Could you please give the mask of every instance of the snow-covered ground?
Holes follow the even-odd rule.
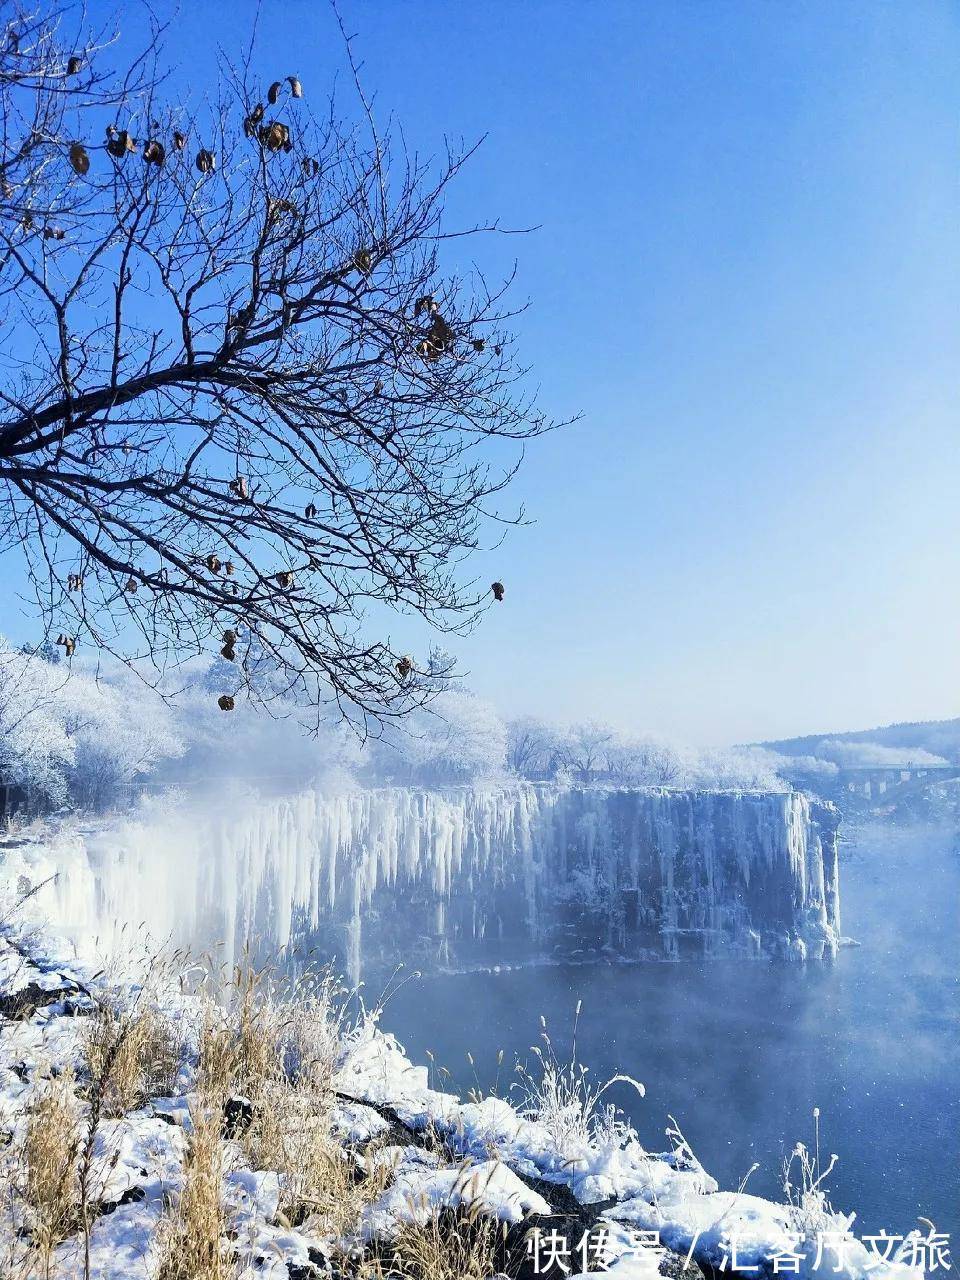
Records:
[[[294,1280],[321,1274],[328,1262],[349,1272],[348,1257],[445,1207],[470,1205],[516,1230],[544,1228],[527,1246],[527,1274],[578,1274],[578,1263],[570,1256],[556,1268],[557,1222],[578,1225],[576,1206],[598,1206],[586,1216],[599,1242],[591,1269],[607,1269],[620,1280],[646,1280],[668,1271],[671,1253],[701,1264],[756,1276],[782,1270],[803,1276],[920,1280],[916,1234],[885,1255],[855,1237],[851,1220],[831,1213],[816,1190],[792,1205],[778,1204],[741,1192],[719,1190],[678,1134],[670,1152],[648,1153],[624,1119],[598,1108],[591,1120],[571,1101],[558,1108],[516,1107],[499,1097],[465,1100],[435,1087],[427,1067],[411,1063],[394,1037],[366,1016],[345,1029],[335,1052],[333,1127],[349,1160],[374,1160],[388,1166],[382,1192],[364,1210],[352,1231],[338,1237],[289,1225],[278,1212],[279,1178],[274,1170],[249,1168],[239,1143],[227,1135],[223,1192],[237,1277]],[[89,964],[64,962],[56,935],[19,931],[7,921],[0,944],[0,995],[5,1016],[0,1027],[0,1128],[7,1137],[2,1153],[8,1187],[1,1256],[15,1256],[30,1218],[17,1194],[19,1163],[30,1106],[50,1078],[71,1070],[83,1081],[83,1030],[103,980]],[[169,1011],[183,1031],[184,1055],[173,1096],[152,1098],[144,1108],[96,1124],[94,1156],[101,1175],[89,1243],[91,1280],[145,1280],[155,1274],[160,1222],[183,1188],[183,1160],[197,1106],[193,997],[172,993]],[[73,1280],[84,1275],[82,1243],[74,1236],[56,1247],[51,1280]]]

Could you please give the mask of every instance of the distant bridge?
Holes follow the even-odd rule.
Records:
[[[919,789],[933,782],[946,781],[960,777],[960,764],[943,763],[918,766],[887,766],[873,765],[839,766],[838,772],[827,779],[824,775],[795,775],[795,780],[815,791],[824,792],[837,796],[846,793],[872,799],[892,793],[898,798],[910,790]]]

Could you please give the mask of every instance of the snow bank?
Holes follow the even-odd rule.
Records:
[[[410,1062],[395,1038],[367,1019],[343,1039],[333,1082],[340,1098],[334,1128],[356,1143],[383,1130],[385,1109],[415,1132],[429,1128],[444,1140],[427,1151],[422,1146],[388,1147],[372,1158],[389,1162],[394,1178],[358,1224],[356,1241],[391,1238],[401,1226],[441,1208],[475,1204],[504,1223],[530,1225],[551,1217],[549,1186],[566,1186],[584,1205],[606,1200],[598,1224],[604,1234],[603,1259],[616,1280],[654,1280],[667,1251],[688,1254],[704,1267],[720,1267],[733,1250],[742,1270],[771,1275],[771,1259],[792,1250],[798,1260],[794,1273],[803,1280],[867,1280],[922,1280],[921,1268],[871,1255],[852,1233],[852,1218],[820,1214],[828,1247],[820,1249],[795,1208],[741,1193],[721,1192],[685,1146],[666,1153],[646,1153],[628,1125],[598,1125],[572,1148],[559,1150],[548,1125],[534,1114],[520,1115],[502,1098],[463,1103],[457,1096],[432,1089],[426,1069]],[[158,1224],[166,1203],[175,1203],[180,1190],[190,1095],[175,1100],[157,1099],[140,1111],[103,1123],[97,1133],[97,1157],[108,1173],[100,1198],[115,1202],[95,1220],[91,1236],[90,1280],[147,1280],[154,1267]],[[76,1062],[84,1009],[91,1007],[82,975],[50,962],[34,963],[24,949],[0,935],[0,995],[31,989],[59,997],[19,1021],[0,1018],[0,1121],[10,1134],[5,1159],[15,1159],[29,1102],[50,1074]],[[245,1168],[239,1146],[230,1142],[223,1194],[243,1275],[285,1280],[320,1254],[329,1255],[331,1245],[277,1219],[278,1181],[275,1172]],[[83,1274],[82,1250],[75,1237],[57,1248],[50,1280],[78,1280]],[[639,1231],[659,1233],[659,1243],[638,1242]],[[16,1220],[3,1219],[0,1232],[16,1231]],[[13,1248],[13,1238],[0,1241],[0,1251]]]

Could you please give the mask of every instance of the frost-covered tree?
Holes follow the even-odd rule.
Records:
[[[74,757],[74,746],[64,726],[59,699],[64,677],[37,655],[12,648],[0,636],[0,783],[21,787],[39,801],[49,804],[60,804],[68,798],[66,772]]]
[[[123,789],[137,779],[149,777],[163,761],[179,757],[186,749],[169,706],[122,667],[110,681],[77,671],[71,674],[59,690],[58,709],[73,747],[73,755],[66,772],[70,800],[84,808],[102,807],[123,798]]]
[[[606,749],[607,773],[611,780],[627,785],[660,786],[677,785],[690,770],[689,753],[684,753],[677,746],[649,737],[637,737],[618,733],[613,735]]]
[[[84,807],[101,807],[121,797],[123,787],[138,777],[151,774],[163,760],[177,756],[184,749],[169,707],[125,670],[118,670],[111,681],[48,663],[38,655],[15,650],[0,639],[0,781],[22,787],[40,804],[72,803]]]
[[[534,716],[524,716],[509,721],[506,727],[507,737],[507,765],[516,775],[529,779],[544,779],[552,777],[556,770],[561,749],[566,737],[565,731]]]
[[[448,689],[436,696],[429,707],[416,713],[404,722],[402,735],[395,736],[388,742],[373,744],[372,764],[375,772],[397,780],[426,785],[467,782],[501,777],[505,771],[507,738],[505,725],[494,707],[471,692],[459,689]]]
[[[778,772],[776,755],[759,748],[729,748],[717,750],[706,750],[696,753],[685,784],[707,788],[759,790],[790,790]]]
[[[555,777],[563,774],[581,783],[610,783],[623,786],[783,789],[784,783],[777,767],[780,758],[765,750],[748,748],[698,749],[664,740],[651,734],[629,734],[596,720],[561,729],[552,728],[533,718],[522,718],[508,724],[508,763],[515,772],[524,777]]]
[[[608,774],[608,753],[615,739],[615,732],[612,727],[596,720],[591,720],[571,726],[558,745],[558,762],[579,781],[588,782],[601,779]]]
[[[59,649],[48,640],[44,640],[40,645],[23,644],[19,650],[25,654],[38,656],[51,665],[58,665],[61,661],[61,655]]]

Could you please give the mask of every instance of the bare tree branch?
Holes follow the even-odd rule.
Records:
[[[551,427],[522,390],[503,287],[442,271],[442,245],[455,236],[499,229],[495,223],[447,230],[442,217],[446,190],[472,152],[450,149],[439,164],[424,164],[375,129],[369,100],[361,98],[369,132],[339,119],[331,105],[315,118],[295,75],[257,86],[245,60],[198,109],[164,104],[156,71],[159,31],[125,74],[106,69],[115,32],[63,41],[66,10],[29,15],[18,8],[0,31],[0,308],[0,495],[11,537],[22,544],[50,633],[138,660],[149,655],[158,670],[189,654],[236,648],[238,692],[245,682],[243,653],[252,646],[273,663],[284,688],[339,709],[364,726],[403,713],[430,694],[431,680],[381,638],[364,636],[370,606],[414,613],[447,632],[471,627],[488,597],[462,578],[464,561],[504,519],[495,504],[522,459],[523,442]],[[351,69],[360,82],[350,40],[344,32]]]

